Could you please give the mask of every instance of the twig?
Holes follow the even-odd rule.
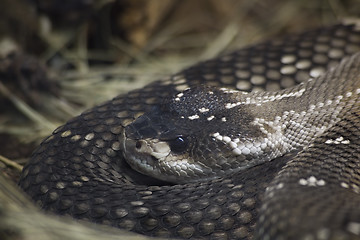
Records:
[[[9,99],[16,107],[19,110],[26,116],[34,122],[47,128],[51,130],[56,128],[56,125],[53,124],[34,110],[23,101],[14,95],[7,89],[5,85],[3,85],[0,81],[0,93]]]
[[[24,167],[19,164],[1,155],[0,156],[0,161],[1,161],[7,165],[12,167],[21,172],[23,168]]]

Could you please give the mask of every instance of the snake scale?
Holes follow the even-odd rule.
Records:
[[[199,63],[163,80],[154,82],[142,88],[114,98],[81,114],[57,129],[37,148],[23,171],[19,185],[38,204],[45,210],[97,223],[106,224],[151,236],[178,238],[209,239],[360,239],[360,54],[360,30],[357,24],[338,24],[254,45],[214,59]]]

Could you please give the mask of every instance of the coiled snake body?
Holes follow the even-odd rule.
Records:
[[[242,239],[360,239],[360,99],[360,55],[355,53],[360,50],[360,32],[355,26],[341,24],[287,37],[281,41],[272,41],[246,48],[224,56],[198,64],[164,80],[155,82],[143,88],[115,98],[80,115],[59,128],[41,144],[24,170],[19,185],[44,209],[149,235],[181,238]],[[285,87],[283,91],[244,93],[236,90],[277,90]],[[305,82],[292,88],[288,88],[298,82]]]

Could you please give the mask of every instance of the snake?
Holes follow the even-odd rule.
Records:
[[[104,224],[155,237],[191,239],[360,239],[360,52],[360,27],[358,23],[340,23],[260,43],[193,65],[175,74],[119,96],[84,112],[57,129],[36,149],[21,175],[19,186],[44,210],[100,224]]]

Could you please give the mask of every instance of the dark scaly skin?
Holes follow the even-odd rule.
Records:
[[[359,208],[360,198],[359,194],[360,180],[360,154],[359,150],[360,108],[358,104],[337,124],[329,130],[327,135],[318,138],[307,151],[301,153],[291,160],[269,185],[264,198],[260,213],[263,217],[257,224],[258,238],[265,239],[273,239],[277,236],[285,235],[289,239],[296,239],[300,236],[304,239],[360,239],[359,227],[360,213]],[[323,147],[329,139],[335,139],[342,137],[350,143],[343,144],[332,144],[332,147]],[[311,220],[316,218],[316,222]]]
[[[279,202],[283,197],[296,195],[296,191],[291,186],[298,186],[298,178],[289,188],[275,189],[285,174],[292,169],[302,169],[301,161],[294,167],[288,167],[278,175],[279,169],[294,157],[289,155],[249,169],[228,178],[206,182],[171,186],[150,180],[131,170],[124,162],[118,140],[123,128],[166,96],[171,96],[188,87],[203,83],[249,91],[255,89],[276,90],[306,80],[309,76],[336,64],[346,55],[350,55],[360,50],[360,33],[352,26],[338,25],[288,37],[281,41],[268,42],[199,64],[185,70],[164,81],[155,82],[143,88],[115,98],[76,117],[58,129],[35,151],[31,160],[24,170],[19,185],[41,206],[47,210],[99,223],[103,223],[152,236],[167,236],[181,238],[189,238],[248,239],[253,237],[256,223],[260,238],[267,236],[273,237],[289,233],[289,239],[300,236],[298,231],[305,235],[322,226],[314,221],[305,230],[298,228],[302,223],[291,221],[297,212],[281,213],[282,206]],[[323,164],[314,164],[314,171],[321,171]],[[270,217],[282,215],[276,219],[283,218],[283,225]],[[272,189],[278,194],[279,201],[273,200]],[[346,228],[338,230],[345,236],[349,236]],[[263,202],[263,195],[273,208]],[[291,204],[298,204],[290,200],[288,209],[292,210]],[[325,195],[320,195],[316,202],[320,202]],[[269,184],[274,187],[264,193]],[[265,218],[259,216],[259,210],[262,205],[261,213]],[[306,210],[307,204],[298,209]],[[299,195],[300,200],[308,195]],[[310,191],[310,196],[317,196]],[[355,141],[360,136],[355,135]],[[290,161],[287,165],[292,166]]]

